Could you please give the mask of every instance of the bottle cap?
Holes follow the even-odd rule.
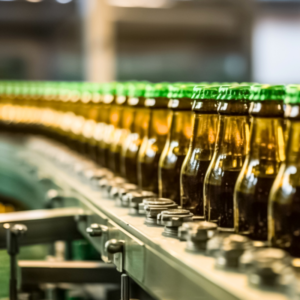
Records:
[[[265,85],[259,84],[255,84],[251,86],[249,100],[254,101],[268,101],[275,100],[279,101],[281,100],[283,101],[285,97],[285,87],[282,85],[269,85],[263,84]]]
[[[145,97],[148,98],[169,97],[168,96],[170,83],[165,82],[154,84],[151,83],[147,84],[146,87]]]
[[[247,85],[238,85],[236,86],[231,86],[225,89],[225,94],[221,97],[225,100],[249,100],[251,86]]]
[[[286,88],[286,96],[284,100],[285,104],[300,104],[300,85],[288,85]]]
[[[204,82],[194,85],[193,89],[193,93],[191,97],[193,99],[203,99],[203,89],[206,87],[210,86],[210,84],[206,82]]]
[[[140,97],[145,97],[146,91],[146,87],[148,83],[149,82],[143,81],[139,82],[130,82],[128,85],[128,96],[131,97],[137,98]]]

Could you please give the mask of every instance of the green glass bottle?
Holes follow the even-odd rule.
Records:
[[[234,228],[233,195],[235,183],[240,172],[246,156],[249,137],[249,102],[250,86],[239,86],[237,85],[231,86],[226,85],[219,88],[219,93],[218,98],[220,102],[218,107],[219,119],[217,138],[214,153],[206,174],[204,181],[204,204],[205,220],[217,223],[220,231],[233,232]]]
[[[252,101],[250,111],[252,118],[250,140],[250,148],[241,172],[238,178],[234,191],[235,229],[237,233],[246,235],[255,240],[266,241],[268,236],[268,223],[267,219],[268,213],[268,200],[271,187],[278,172],[280,164],[284,159],[283,112],[283,102],[285,91],[284,86],[252,85],[250,98]]]

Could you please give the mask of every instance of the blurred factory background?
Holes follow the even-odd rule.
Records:
[[[300,61],[298,57],[300,52],[300,1],[206,0],[0,0],[0,79],[49,80],[86,80],[97,81],[139,79],[155,81],[255,81],[273,83],[292,83],[299,82]]]

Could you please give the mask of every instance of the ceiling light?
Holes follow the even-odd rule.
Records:
[[[57,2],[62,4],[66,4],[72,1],[73,0],[56,0]]]

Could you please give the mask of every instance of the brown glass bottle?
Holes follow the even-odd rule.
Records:
[[[180,206],[180,174],[183,162],[188,151],[189,143],[192,133],[192,114],[191,110],[192,102],[191,98],[193,86],[189,86],[183,85],[179,87],[177,84],[170,87],[169,99],[170,98],[168,106],[172,110],[170,128],[165,146],[159,161],[159,196],[165,198],[169,198],[176,202]]]
[[[82,132],[85,140],[87,154],[92,160],[96,161],[96,141],[94,138],[95,133],[97,124],[101,122],[100,117],[100,113],[102,108],[101,97],[101,84],[90,83],[86,92],[85,97],[91,99],[88,104],[87,115]]]
[[[268,239],[271,246],[281,248],[287,251],[292,255],[299,258],[300,256],[300,196],[300,109],[300,86],[288,86],[285,100],[286,106],[285,116],[287,128],[286,133],[286,160],[282,163],[278,174],[271,189],[269,200],[268,231]]]
[[[159,84],[149,84],[146,86],[145,101],[145,106],[150,110],[149,115],[149,123],[138,154],[138,185],[140,189],[153,192],[157,194],[158,192],[158,168],[159,160],[165,145],[169,128],[169,117],[170,113],[168,109],[169,98],[167,97],[168,93],[168,83],[161,83]]]
[[[129,85],[128,90],[129,97],[128,102],[129,107],[132,113],[132,121],[130,130],[124,141],[122,145],[121,158],[121,173],[130,183],[138,184],[138,155],[142,141],[146,133],[148,127],[149,119],[149,109],[145,108],[145,91],[146,83],[142,82],[137,83],[133,83]]]
[[[110,161],[109,147],[113,139],[113,135],[115,127],[119,124],[120,117],[120,113],[117,109],[116,100],[116,93],[115,95],[116,90],[115,83],[113,82],[104,84],[103,89],[103,101],[102,99],[103,105],[103,126],[97,134],[98,146],[98,156],[97,160],[99,161],[100,165],[108,169],[110,165],[109,161]]]
[[[127,82],[125,83],[117,83],[116,88],[116,104],[114,112],[115,116],[118,116],[118,121],[113,131],[109,148],[109,153],[110,158],[109,160],[110,168],[116,175],[121,175],[121,161],[122,147],[125,140],[129,133],[132,126],[133,120],[133,112],[132,108],[128,107],[128,87],[129,83]]]
[[[249,96],[249,87],[229,86],[225,87],[220,87],[219,92],[222,95],[218,97],[220,101],[218,109],[219,119],[217,139],[213,156],[205,177],[204,190],[204,206],[205,220],[217,223],[220,231],[225,231],[232,232],[234,227],[233,218],[233,195],[235,183],[240,172],[246,155],[249,136],[249,102],[247,99]]]
[[[267,219],[268,213],[268,200],[271,187],[278,172],[280,164],[284,159],[283,118],[283,100],[284,90],[282,86],[253,86],[251,89],[251,97],[252,101],[250,111],[252,118],[250,142],[250,149],[236,184],[234,195],[235,215],[235,229],[237,233],[246,235],[255,240],[266,241],[268,236],[268,223]]]
[[[180,184],[181,190],[181,204],[182,208],[190,210],[194,215],[204,217],[203,189],[204,183],[204,178],[213,155],[217,132],[218,116],[217,112],[218,102],[216,98],[218,94],[218,86],[208,87],[201,85],[195,87],[194,90],[192,111],[194,112],[193,121],[193,133],[190,142],[189,149],[182,166],[181,173],[181,180]]]

